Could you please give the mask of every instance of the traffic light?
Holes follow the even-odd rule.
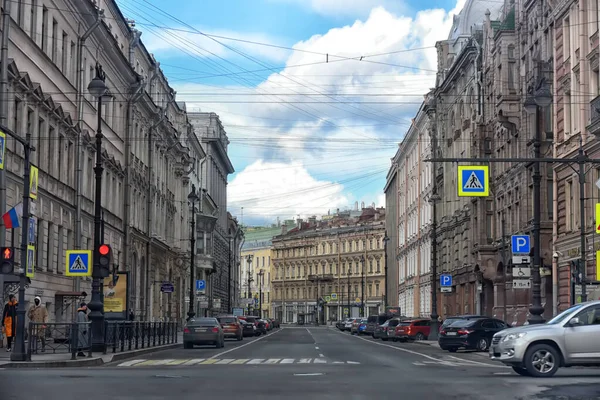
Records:
[[[14,274],[14,249],[11,247],[0,247],[1,256],[0,273],[3,274]]]
[[[111,273],[110,269],[112,257],[112,250],[110,246],[106,244],[101,244],[96,250],[95,256],[97,260],[97,264],[100,268],[100,276],[104,278],[109,277]]]

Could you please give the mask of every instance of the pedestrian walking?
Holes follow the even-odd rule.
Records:
[[[46,325],[48,322],[48,312],[45,306],[41,304],[41,298],[37,295],[34,300],[34,304],[30,308],[28,312],[28,316],[30,320],[34,325],[31,331],[31,333],[35,351],[37,352],[37,347],[38,339],[41,341],[42,345],[41,353],[45,352],[46,340],[45,335],[46,329]]]
[[[13,339],[16,335],[16,323],[17,301],[14,295],[11,294],[7,303],[4,308],[2,320],[2,328],[5,335],[7,339],[7,346],[6,351],[9,352],[12,350],[12,345]]]
[[[88,323],[87,306],[83,301],[77,311],[78,335],[78,351],[77,355],[83,357],[85,356],[84,350],[89,348],[88,333],[89,324]]]

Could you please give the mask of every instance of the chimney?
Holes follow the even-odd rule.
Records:
[[[313,226],[316,225],[316,218],[317,220],[316,216],[312,216],[308,218],[309,225]]]
[[[365,207],[365,203],[363,200],[361,203],[361,209],[364,209]]]
[[[301,230],[302,228],[302,224],[303,220],[300,218],[299,218],[295,221],[297,222],[297,226],[298,230]]]
[[[281,230],[281,234],[284,235],[287,233],[288,226],[285,224],[284,224],[280,227],[282,228]]]

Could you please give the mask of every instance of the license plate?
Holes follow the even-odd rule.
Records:
[[[212,330],[209,328],[198,328],[194,330],[196,331],[194,332],[208,332]]]
[[[447,334],[445,335],[450,336],[455,336],[458,334],[455,332],[447,332]]]

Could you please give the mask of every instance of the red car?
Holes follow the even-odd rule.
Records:
[[[218,316],[217,319],[221,325],[225,338],[235,338],[239,341],[243,340],[243,329],[241,324],[236,316],[230,315],[223,316]]]
[[[395,341],[420,340],[426,340],[430,333],[430,319],[416,319],[412,320],[403,320],[396,326],[395,333],[393,340]]]

